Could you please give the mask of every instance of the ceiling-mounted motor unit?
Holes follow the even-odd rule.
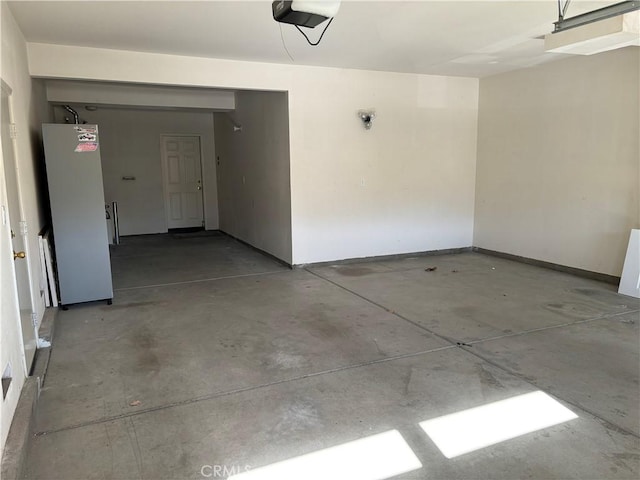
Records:
[[[591,55],[628,46],[640,46],[640,1],[626,1],[570,18],[565,19],[561,16],[555,24],[555,31],[545,36],[545,48],[547,52],[584,55]]]
[[[273,17],[276,21],[311,28],[315,27],[324,21],[334,17],[338,12],[340,5],[340,1],[304,1],[298,0],[288,1],[281,0],[272,2],[272,7]]]

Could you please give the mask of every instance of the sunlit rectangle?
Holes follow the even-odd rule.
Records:
[[[535,431],[577,418],[577,415],[543,392],[537,391],[530,393],[421,422],[420,425],[440,450],[448,459]]]
[[[328,479],[337,480],[383,480],[407,472],[421,468],[421,463],[398,431],[394,430],[382,433],[273,464],[231,476],[228,480],[324,480]]]

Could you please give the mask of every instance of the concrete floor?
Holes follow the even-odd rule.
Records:
[[[27,459],[29,479],[199,479],[203,466],[258,467],[394,429],[400,432],[424,467],[393,479],[639,478],[640,474],[639,300],[617,295],[613,286],[502,259],[471,253],[290,270],[221,234],[129,237],[111,252],[116,292],[113,305],[95,304],[73,307],[58,316],[51,359],[37,410],[37,432]],[[417,424],[423,420],[541,389],[576,413],[580,418],[451,459],[445,458]],[[209,478],[225,478],[209,468]]]

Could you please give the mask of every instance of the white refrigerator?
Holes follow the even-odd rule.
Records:
[[[42,128],[53,231],[55,258],[61,304],[64,308],[72,304],[102,300],[111,305],[113,293],[107,225],[105,221],[105,209],[98,126],[82,124],[43,124]]]

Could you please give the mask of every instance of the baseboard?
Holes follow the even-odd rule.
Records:
[[[467,247],[425,251],[400,254],[352,258],[323,262],[319,262],[293,265],[294,268],[310,268],[334,265],[344,265],[378,261],[398,260],[416,257],[425,257],[441,255],[459,254],[473,251],[474,252],[506,259],[509,260],[562,272],[585,278],[603,282],[615,285],[619,285],[620,277],[590,271],[530,258],[482,248],[473,246],[474,247]]]
[[[231,234],[220,229],[219,232],[240,243],[261,254],[270,258],[288,268],[292,268],[292,265],[284,260],[277,257],[272,254],[261,249]]]
[[[29,448],[30,440],[35,430],[35,412],[40,389],[38,377],[29,376],[26,380],[22,389],[6,442],[3,454],[1,466],[0,477],[4,480],[18,480],[23,478],[26,470],[26,459]]]
[[[473,247],[473,251],[479,253],[493,256],[510,260],[531,265],[540,267],[571,274],[580,277],[599,281],[615,285],[618,285],[620,281],[620,277],[610,275],[581,269],[530,258],[491,250],[478,247]]]
[[[472,251],[472,247],[463,247],[459,248],[452,248],[439,250],[435,250],[415,252],[377,256],[361,257],[337,260],[332,261],[297,264],[293,265],[294,268],[310,268],[334,265],[342,265],[362,263],[376,261],[400,260],[409,258],[434,256],[456,254],[464,253]]]
[[[30,376],[25,380],[12,421],[8,436],[5,445],[0,470],[0,477],[4,480],[16,480],[24,478],[26,471],[26,462],[32,436],[35,432],[36,409],[41,389],[44,384],[51,354],[51,346],[37,349]],[[53,339],[55,322],[58,310],[57,308],[46,308],[38,334],[39,339],[51,343]]]
[[[42,320],[40,326],[38,330],[38,334],[39,338],[51,342],[53,338],[56,317],[59,310],[58,308],[52,308],[50,307],[45,309]]]

